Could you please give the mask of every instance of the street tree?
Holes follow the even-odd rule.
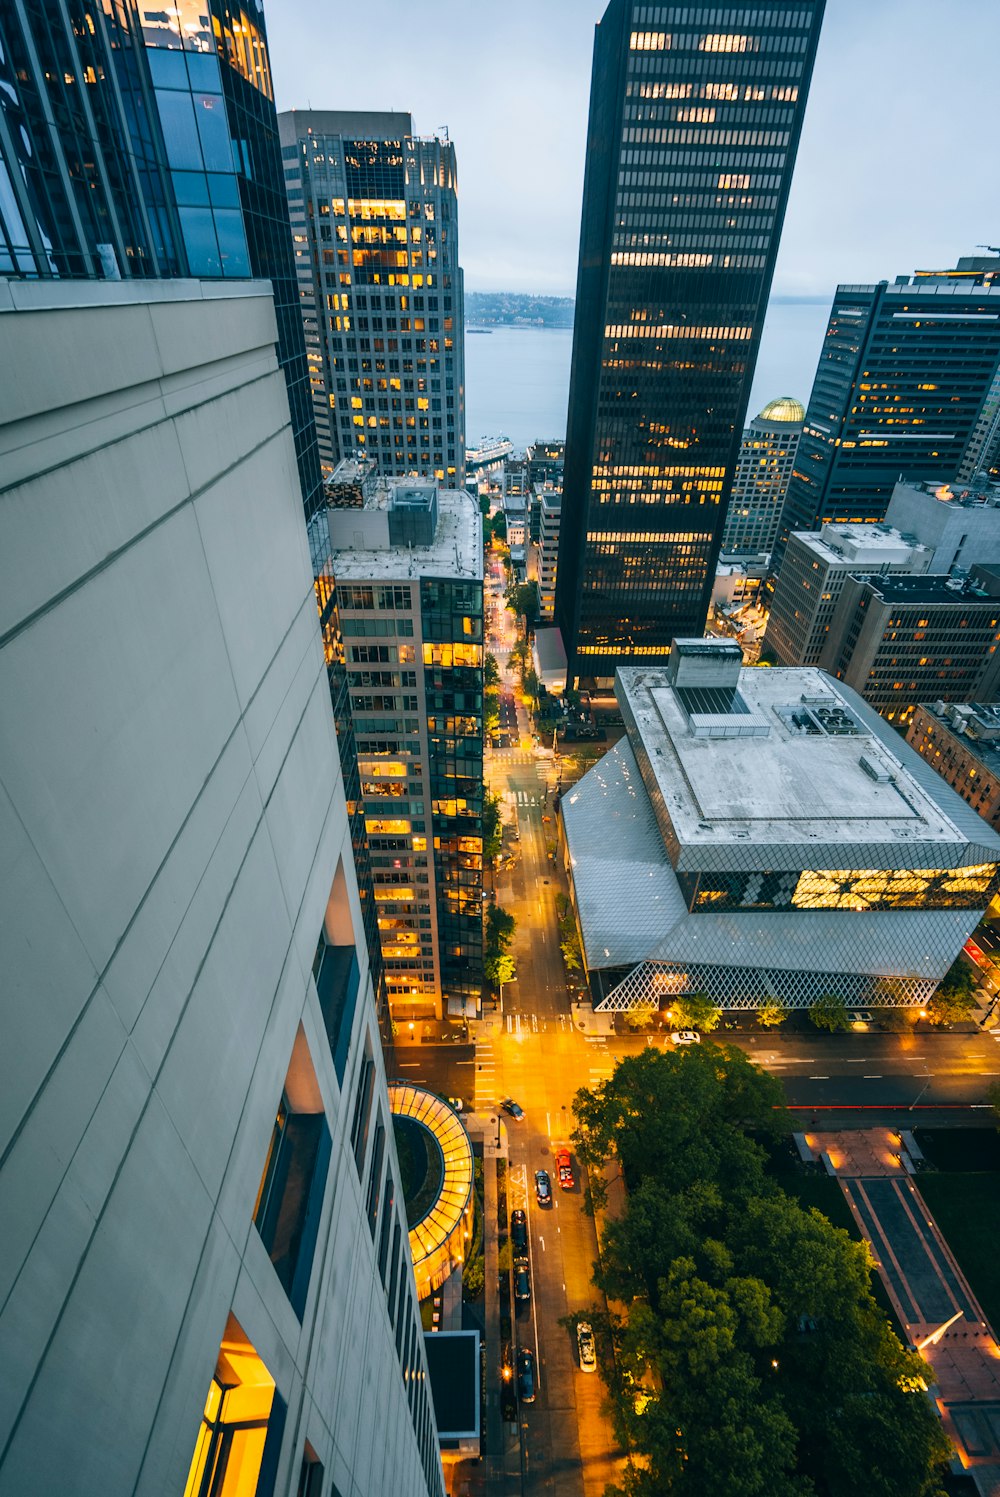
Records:
[[[530,581],[523,583],[514,583],[507,589],[507,606],[517,617],[523,617],[529,626],[537,616],[538,593],[535,581]]]
[[[487,652],[484,664],[484,685],[486,688],[498,686],[500,679],[500,673],[498,663],[493,653]]]
[[[820,997],[812,1004],[809,1011],[810,1017],[815,1026],[833,1033],[849,1029],[851,1020],[843,1000],[836,996],[827,994]]]
[[[776,998],[765,998],[759,1005],[757,1011],[758,1023],[765,1028],[777,1027],[788,1018],[788,1009]]]
[[[676,1027],[695,1029],[704,1033],[709,1033],[717,1027],[721,1019],[721,1010],[711,1003],[710,999],[703,993],[682,994],[671,1001],[672,1019]]]
[[[489,861],[494,859],[499,855],[502,845],[502,828],[499,798],[487,788],[483,795],[483,850],[484,858]]]
[[[511,982],[514,978],[516,969],[513,957],[508,951],[501,950],[488,955],[484,959],[484,974],[489,982],[498,987],[505,983]]]
[[[486,942],[487,950],[497,951],[506,950],[512,942],[516,926],[515,916],[498,905],[492,905],[486,914]]]
[[[975,996],[976,977],[969,963],[959,954],[927,1005],[928,1017],[935,1025],[945,1025],[968,1019],[976,1011],[977,1003]]]

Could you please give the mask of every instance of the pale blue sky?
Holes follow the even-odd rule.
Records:
[[[419,134],[447,125],[456,144],[460,189],[460,243],[467,288],[574,292],[593,33],[604,0],[415,0],[271,0],[267,18],[278,107],[410,110]],[[1000,170],[997,165],[996,60],[1000,52],[1000,0],[829,0],[773,289],[775,294],[828,295],[837,281],[874,280],[951,261],[983,240],[1000,244]]]

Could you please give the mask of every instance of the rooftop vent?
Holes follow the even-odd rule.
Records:
[[[860,767],[870,779],[879,784],[886,784],[891,782],[892,776],[887,766],[878,760],[863,754],[859,758]]]

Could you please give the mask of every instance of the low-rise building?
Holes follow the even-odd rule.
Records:
[[[907,733],[907,741],[976,812],[995,829],[1000,830],[1000,704],[957,704],[940,701],[921,704],[914,711]]]
[[[528,577],[536,582],[539,596],[538,616],[541,621],[549,622],[553,619],[557,569],[559,532],[561,517],[562,493],[560,488],[552,485],[543,485],[536,489],[533,497],[537,506],[537,537],[528,547]]]
[[[940,576],[850,576],[845,580],[820,661],[821,667],[856,690],[888,721],[904,728],[919,701],[939,699],[962,702],[990,699],[1000,687],[1000,601],[995,590],[974,579]]]
[[[929,572],[934,551],[904,537],[890,526],[830,523],[818,532],[792,532],[775,588],[764,641],[780,665],[816,666],[821,659],[845,579],[853,572],[921,575]]]
[[[335,594],[329,637],[344,657],[389,1002],[395,1017],[408,1020],[454,1014],[475,1016],[482,988],[483,602],[482,520],[477,502],[465,491],[442,491],[434,482],[367,482],[363,486],[363,505],[328,509],[333,570],[319,584]]]
[[[936,987],[1000,885],[1000,839],[859,696],[815,669],[744,669],[734,642],[675,639],[667,667],[620,669],[615,684],[627,735],[561,799],[561,845],[595,1005],[607,1009],[668,1008],[671,995],[702,992],[723,1009],[754,1009],[767,998],[802,1009],[829,993],[854,1006],[922,1004]]]

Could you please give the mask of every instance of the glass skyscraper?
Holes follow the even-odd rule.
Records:
[[[329,473],[343,458],[374,458],[383,477],[417,475],[460,488],[465,482],[463,281],[459,260],[456,150],[445,132],[425,139],[415,135],[409,114],[314,111],[282,113],[279,123],[321,460]]]
[[[982,445],[979,419],[988,405],[1000,358],[1000,258],[960,260],[956,270],[897,277],[893,284],[839,285],[835,296],[784,507],[772,568],[779,570],[790,531],[815,531],[828,522],[875,522],[883,519],[897,479],[953,481],[971,445]]]
[[[262,278],[272,282],[279,336],[277,353],[287,384],[299,474],[308,521],[322,505],[322,483],[292,252],[263,11],[259,0],[180,0],[159,10],[133,0],[81,0],[72,8],[30,0],[0,9],[0,275],[25,277],[156,278]]]
[[[823,14],[823,0],[768,0],[751,8],[613,0],[596,30],[571,375],[556,613],[566,643],[570,679],[608,679],[619,664],[663,662],[672,637],[702,634],[729,494]]]

